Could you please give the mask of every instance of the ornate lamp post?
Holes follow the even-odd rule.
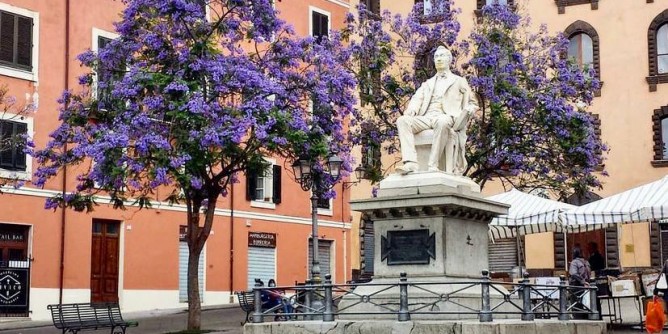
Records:
[[[339,179],[342,162],[342,159],[335,155],[329,157],[325,165],[326,171],[322,173],[314,171],[313,161],[307,157],[301,157],[296,161],[292,165],[293,170],[296,181],[300,183],[301,188],[305,191],[311,191],[312,229],[312,247],[311,280],[317,282],[321,281],[320,272],[321,274],[318,256],[318,233],[317,204],[318,200],[324,192],[330,189],[324,189],[323,179],[325,173],[335,180]]]

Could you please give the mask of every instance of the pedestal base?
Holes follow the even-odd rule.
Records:
[[[570,334],[575,333],[606,334],[606,324],[601,321],[574,321],[538,320],[529,322],[517,320],[505,320],[483,323],[472,321],[434,321],[424,320],[400,322],[394,321],[374,321],[370,320],[352,321],[339,320],[331,322],[310,321],[279,322],[255,324],[249,323],[244,326],[244,334],[319,334],[323,333],[332,334],[383,334],[387,333],[416,334],[448,333],[453,334],[491,334],[502,333],[525,334]]]

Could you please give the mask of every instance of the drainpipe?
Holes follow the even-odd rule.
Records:
[[[69,66],[70,54],[69,49],[70,43],[69,44],[70,24],[70,0],[65,0],[65,49],[64,72],[64,89],[69,91]],[[61,210],[61,231],[59,279],[59,304],[63,304],[64,274],[64,264],[65,242],[65,234],[66,230],[65,226],[66,216],[66,209],[64,206]],[[67,166],[63,165],[62,190],[63,199],[66,195],[67,177]],[[67,152],[67,145],[65,142],[64,149]]]
[[[230,295],[229,299],[230,303],[234,303],[233,287],[234,279],[234,182],[232,182],[230,192],[230,253],[230,265],[229,270],[230,274],[229,279],[229,287]]]

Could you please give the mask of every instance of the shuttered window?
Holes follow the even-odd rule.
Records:
[[[33,31],[33,19],[28,17],[23,16],[3,11],[0,11],[0,64],[25,70],[32,71],[32,51],[33,43],[32,39]]]
[[[514,267],[518,265],[517,256],[517,242],[515,238],[509,238],[507,239],[500,239],[493,241],[495,242],[489,241],[489,270],[493,272],[511,272]]]
[[[330,274],[333,276],[332,259],[331,260],[332,252],[332,241],[318,239],[318,259],[320,267],[320,275],[324,281],[325,275]],[[311,271],[313,254],[312,249],[312,241],[313,240],[309,239],[309,259],[308,257],[309,265],[309,276]]]
[[[189,250],[187,242],[183,241],[179,243],[179,302],[184,303],[188,301],[187,278],[188,264]],[[204,258],[205,256],[204,249],[200,255],[198,266],[198,277],[200,297],[200,301],[204,303]]]
[[[324,38],[328,37],[329,31],[329,16],[326,14],[314,11],[311,11],[311,20],[312,26],[311,35],[319,42]]]
[[[248,266],[247,285],[247,289],[252,289],[255,284],[255,279],[259,279],[264,283],[265,287],[270,279],[276,280],[276,248],[250,247],[248,249]]]
[[[0,168],[13,171],[26,171],[27,166],[26,161],[26,155],[24,152],[25,144],[25,140],[24,136],[27,132],[27,125],[26,123],[4,120],[0,120]]]
[[[364,220],[363,253],[363,264],[364,262],[363,271],[364,275],[373,275],[374,271],[374,256],[375,252],[374,245],[375,240],[374,231],[374,227],[373,223],[369,220]]]
[[[246,173],[247,180],[246,185],[246,196],[248,201],[257,201],[277,204],[281,204],[281,196],[282,168],[278,165],[271,165],[264,171],[260,173],[252,170],[247,170]]]

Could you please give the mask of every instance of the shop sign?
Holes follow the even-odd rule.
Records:
[[[0,313],[8,313],[23,312],[28,305],[28,293],[29,287],[28,285],[29,269],[25,268],[0,269]]]
[[[249,232],[248,237],[248,246],[255,247],[276,248],[276,234],[272,233],[258,232]]]
[[[25,242],[25,233],[16,231],[2,231],[4,232],[0,232],[0,242],[4,241],[9,242]]]

